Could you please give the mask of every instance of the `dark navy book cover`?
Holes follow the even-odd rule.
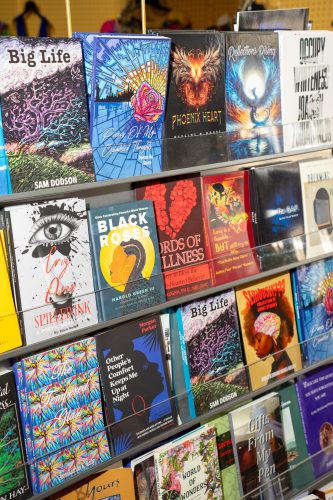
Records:
[[[177,417],[174,404],[170,399],[172,395],[169,381],[160,320],[159,316],[150,316],[117,326],[112,330],[96,336],[97,353],[105,399],[111,426],[111,434],[115,453],[119,454],[161,433],[177,424]]]

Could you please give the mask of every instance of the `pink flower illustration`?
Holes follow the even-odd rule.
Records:
[[[329,315],[333,314],[333,288],[329,287],[328,287],[325,294],[324,300],[323,300],[326,311],[328,315]]]
[[[157,122],[163,111],[163,99],[161,95],[156,91],[147,83],[143,82],[137,91],[135,95],[131,98],[131,102],[133,109],[133,116],[136,120],[140,122],[145,121],[151,123]]]

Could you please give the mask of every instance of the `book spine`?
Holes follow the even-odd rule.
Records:
[[[296,321],[297,330],[300,343],[301,350],[306,362],[308,362],[308,343],[304,337],[304,326],[302,314],[299,294],[299,290],[297,274],[297,269],[291,273],[292,292],[293,290],[294,305]]]
[[[237,450],[236,439],[234,432],[232,415],[230,413],[228,414],[230,430],[233,451],[237,477],[239,486],[239,488],[242,498],[245,494],[244,490],[243,492],[243,487],[240,467],[238,454]]]
[[[191,384],[189,369],[187,353],[185,336],[181,312],[181,307],[179,307],[176,314],[179,334],[179,338],[182,358],[182,364],[184,376],[185,386],[185,390],[187,394],[190,416],[195,419],[196,415],[194,400]]]

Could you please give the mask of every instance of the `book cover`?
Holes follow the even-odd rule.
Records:
[[[0,78],[0,93],[2,109],[3,127],[13,192],[32,191],[40,189],[94,181],[92,154],[90,146],[82,60],[81,44],[79,40],[59,38],[0,37],[0,56],[2,63],[2,72]]]
[[[279,395],[275,393],[270,393],[229,413],[229,417],[234,453],[242,495],[251,500],[281,500],[291,489],[291,483],[288,471],[288,463],[282,421]]]
[[[311,462],[308,460],[308,456],[305,438],[295,384],[291,383],[283,387],[278,390],[281,402],[281,413],[288,461],[293,488],[297,491],[304,489],[314,478]]]
[[[245,356],[248,367],[251,383],[253,390],[263,387],[275,380],[281,380],[286,376],[296,372],[302,368],[302,362],[300,348],[298,341],[290,277],[289,273],[274,276],[269,279],[256,281],[249,286],[236,287],[236,296]]]
[[[274,33],[227,33],[226,38],[226,129],[228,133],[229,155],[231,159],[237,159],[278,153],[282,151],[280,79],[278,34]]]
[[[25,462],[23,439],[21,434],[18,404],[15,388],[15,383],[13,373],[9,371],[0,373],[0,475],[0,497],[4,500],[9,500],[14,498],[23,499],[31,496],[31,492],[27,468],[23,465]]]
[[[333,312],[333,256],[325,259],[313,262],[309,264],[298,267],[293,273],[293,277],[295,308],[298,320],[300,337],[302,341],[301,346],[305,360],[309,365],[330,358],[333,354],[333,320],[332,316]]]
[[[164,343],[159,316],[152,316],[119,325],[111,331],[96,336],[97,352],[104,395],[107,404],[109,421],[113,424],[110,428],[115,453],[119,454],[149,439],[159,435],[164,431],[177,425],[177,417],[172,396],[164,347]]]
[[[198,175],[181,179],[174,179],[142,185],[136,189],[136,199],[153,201],[157,226],[161,260],[161,265],[163,273],[167,299],[172,299],[208,288],[212,285],[210,266],[205,246],[200,179]]]
[[[238,325],[235,294],[233,289],[228,291],[180,306],[177,313],[181,341],[186,351],[188,363],[184,368],[187,372],[185,376],[189,379],[189,385],[192,392],[196,415],[203,415],[212,409],[222,405],[227,401],[234,399],[248,391],[248,377],[243,362],[241,344]]]
[[[254,245],[250,209],[249,184],[249,175],[247,170],[238,172],[202,177],[202,192],[204,212],[204,219],[206,234],[206,239],[213,270],[213,280],[215,285],[221,285],[259,272],[259,267],[256,257],[256,253],[251,249]]]
[[[333,161],[331,158],[323,159],[318,160],[304,161],[300,161],[300,173],[302,193],[304,224],[304,230],[306,237],[306,254],[307,258],[323,255],[324,251],[323,246],[324,239],[331,234],[333,225]],[[319,231],[327,229],[321,232]]]
[[[158,244],[153,205],[151,201],[139,201],[91,209],[89,213],[89,219],[95,266],[95,287],[98,298],[100,319],[104,321],[121,316],[159,304],[165,301],[164,287],[160,261]]]
[[[309,8],[292,8],[290,9],[286,9],[242,11],[237,13],[237,17],[238,31],[251,31],[274,30],[308,30],[308,24]]]
[[[81,341],[27,357],[17,363],[16,375],[18,388],[22,387],[25,400],[25,413],[21,412],[21,417],[30,434],[27,449],[28,458],[34,461],[35,475],[33,485],[34,493],[40,493],[99,463],[111,458],[104,424],[95,340],[91,337]]]
[[[10,218],[9,225],[15,269],[15,279],[18,301],[18,310],[22,312],[21,317],[23,324],[26,343],[32,344],[97,322],[97,310],[94,291],[87,219],[85,201],[76,197],[61,200],[22,205],[9,209]]]
[[[8,180],[9,175],[8,168],[8,162],[6,154],[5,146],[5,142],[3,132],[2,118],[1,101],[0,103],[0,195],[5,195],[11,192]]]
[[[317,478],[327,473],[333,469],[333,457],[332,453],[333,437],[333,420],[332,416],[333,394],[333,377],[332,364],[328,366],[314,371],[298,380],[297,385],[297,391],[307,446],[308,456],[311,457],[315,477]],[[315,453],[317,455],[312,457]]]
[[[94,159],[95,172],[97,180],[103,180],[136,176],[162,171],[162,138],[170,48],[170,40],[164,37],[134,36],[94,37],[94,52],[90,120],[90,128]]]

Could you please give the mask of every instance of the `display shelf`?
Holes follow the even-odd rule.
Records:
[[[311,482],[307,485],[307,487],[302,490],[301,490],[296,493],[292,492],[289,494],[285,496],[285,500],[292,500],[301,496],[299,495],[306,495],[308,491],[310,492],[323,486],[329,482],[333,480],[333,471],[330,471],[330,472]]]

